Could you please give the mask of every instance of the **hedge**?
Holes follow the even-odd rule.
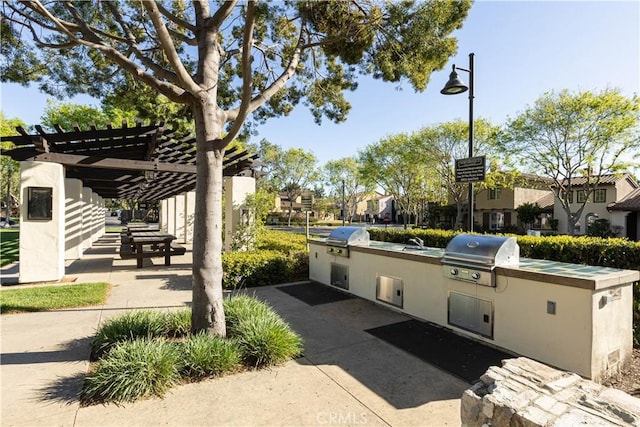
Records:
[[[242,287],[266,286],[276,284],[308,279],[309,269],[308,253],[306,247],[306,236],[287,232],[269,230],[263,230],[260,234],[255,250],[240,252],[223,253],[222,258],[224,275],[223,280],[224,289],[236,289]]]
[[[640,242],[631,241],[619,238],[606,238],[579,236],[575,237],[561,235],[557,236],[529,236],[511,235],[517,238],[521,257],[540,259],[579,264],[584,264],[625,269],[640,270]],[[422,229],[403,230],[395,229],[381,229],[371,228],[369,230],[371,239],[399,243],[408,243],[410,238],[418,237],[424,240],[424,245],[432,247],[445,248],[449,241],[459,233],[450,230]]]

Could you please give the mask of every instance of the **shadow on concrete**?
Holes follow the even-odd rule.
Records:
[[[315,292],[327,302],[311,305],[290,295],[278,286],[267,288],[252,288],[242,291],[265,301],[279,313],[304,340],[304,356],[297,361],[302,364],[312,364],[349,391],[351,384],[355,391],[360,383],[397,409],[415,408],[430,402],[458,399],[469,385],[464,381],[366,332],[369,329],[408,320],[408,316],[388,309],[372,302],[357,298],[343,299],[336,297],[334,302],[326,298],[326,293],[341,291],[311,282],[301,286],[320,287],[305,290],[306,298]]]
[[[150,272],[146,274],[139,274],[135,276],[136,280],[162,280],[163,283],[160,289],[171,290],[192,290],[192,276],[185,274],[164,273],[154,274]]]
[[[85,379],[85,374],[79,373],[75,375],[67,377],[61,377],[43,387],[37,394],[38,401],[47,402],[65,403],[69,405],[76,404],[79,402],[80,390],[81,392]]]
[[[31,351],[16,353],[6,353],[2,352],[0,355],[0,365],[19,365],[45,363],[60,362],[68,362],[83,361],[88,359],[90,346],[93,336],[74,340],[60,344],[59,349],[55,350],[37,351]]]

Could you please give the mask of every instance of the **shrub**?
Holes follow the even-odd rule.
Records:
[[[308,254],[295,252],[288,254],[272,250],[259,250],[261,251],[233,252],[223,254],[223,267],[224,273],[223,284],[225,289],[236,289],[242,287],[265,286],[293,281],[301,277],[308,278]]]
[[[195,379],[199,379],[207,377],[215,376],[234,371],[240,366],[241,358],[241,352],[237,343],[233,340],[226,340],[222,338],[205,334],[199,334],[188,337],[189,339],[180,344],[180,352],[183,358],[181,369],[183,376]]]
[[[264,229],[259,236],[256,248],[262,250],[271,250],[283,252],[288,254],[294,252],[306,252],[306,236],[299,234]]]
[[[162,313],[158,311],[144,310],[142,311],[132,311],[108,320],[99,328],[91,344],[93,359],[99,358],[110,350],[116,344],[138,338],[175,337],[183,336],[189,333],[191,321],[189,310],[182,310],[175,312]]]
[[[242,352],[244,363],[258,367],[282,363],[301,354],[302,346],[302,340],[276,312],[265,303],[253,298],[245,296],[238,296],[225,300],[224,306],[227,322],[227,332],[229,336],[237,341]]]
[[[179,356],[175,346],[165,341],[145,338],[120,343],[112,348],[108,355],[97,363],[95,370],[87,376],[80,397],[82,402],[89,403],[97,401],[106,402],[132,402],[141,398],[151,396],[157,396],[162,397],[166,391],[180,380],[179,367]]]

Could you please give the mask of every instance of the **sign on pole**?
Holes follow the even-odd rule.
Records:
[[[302,210],[305,211],[310,211],[312,210],[313,200],[313,193],[309,191],[305,192],[303,192],[301,196],[301,200]]]
[[[486,157],[484,156],[477,156],[479,157],[464,158],[455,160],[455,181],[461,183],[476,182],[485,181]]]

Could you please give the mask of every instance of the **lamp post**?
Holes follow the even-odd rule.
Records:
[[[345,226],[346,209],[345,196],[345,181],[343,178],[342,183],[342,226]]]
[[[448,95],[453,95],[465,92],[469,89],[469,126],[468,149],[468,158],[473,157],[473,142],[474,138],[473,121],[474,78],[474,53],[469,53],[469,69],[458,67],[454,64],[450,73],[449,80],[441,91],[441,94]],[[473,216],[474,216],[473,207],[474,203],[473,186],[473,182],[468,182],[469,219],[469,232],[473,232],[474,221]],[[468,87],[459,79],[458,74],[456,70],[464,71],[469,73],[470,83]]]
[[[5,226],[8,227],[10,226],[10,210],[11,202],[10,189],[12,173],[13,171],[12,164],[9,162],[7,165],[7,190],[6,211],[6,215],[5,220],[6,218]]]

